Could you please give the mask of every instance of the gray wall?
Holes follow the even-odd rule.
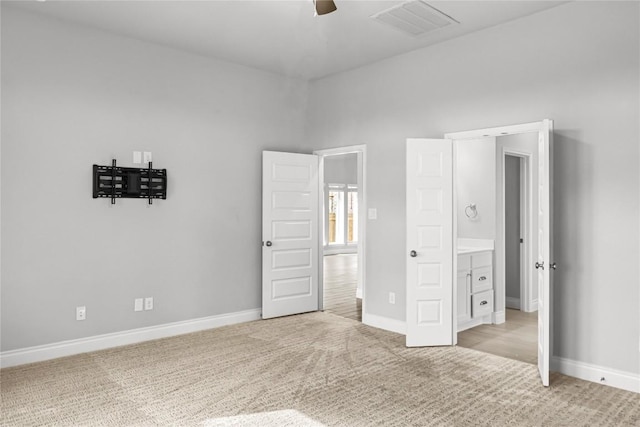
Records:
[[[305,117],[306,83],[133,40],[17,11],[2,5],[2,273],[2,351],[259,307],[261,302],[261,150],[300,151]],[[142,200],[119,200],[115,206],[91,196],[91,164],[109,164],[114,157],[123,166],[132,166],[132,150],[153,151],[154,166],[169,170],[168,199],[149,206]],[[133,299],[154,296],[155,310],[133,313]],[[87,305],[87,321],[75,321],[75,306]]]
[[[506,296],[519,299],[520,295],[520,213],[520,158],[507,155],[505,165],[505,260],[506,282],[505,286]]]
[[[357,154],[355,153],[331,156],[324,157],[324,182],[328,184],[333,183],[348,184],[357,185]]]
[[[554,355],[635,373],[640,372],[639,344],[640,328],[639,262],[639,98],[639,5],[635,2],[570,2],[557,8],[344,73],[317,80],[311,86],[308,130],[314,148],[367,144],[368,207],[378,208],[378,219],[367,223],[366,310],[373,314],[404,321],[405,305],[387,303],[388,291],[396,292],[396,301],[405,301],[405,199],[404,190],[406,137],[440,137],[448,132],[537,121],[548,117],[555,121],[554,246],[559,269],[554,273]]]
[[[456,178],[455,182],[457,201],[457,238],[489,239],[494,240],[496,236],[496,138],[484,138],[477,140],[462,140],[456,142]],[[466,217],[465,208],[472,203],[476,205],[477,216],[473,218]]]

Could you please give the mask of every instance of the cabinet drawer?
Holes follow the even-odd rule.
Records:
[[[469,270],[471,267],[471,256],[469,255],[458,255],[457,261],[458,261],[457,269],[458,271]]]
[[[471,292],[474,293],[493,289],[492,272],[492,267],[488,267],[474,268],[471,272]]]
[[[471,298],[472,312],[472,317],[476,318],[484,316],[493,312],[493,290],[489,290],[477,294],[473,294]]]
[[[492,251],[484,252],[471,255],[471,267],[475,269],[475,268],[479,267],[492,266]]]

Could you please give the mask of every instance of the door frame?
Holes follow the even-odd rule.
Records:
[[[455,148],[457,140],[477,139],[489,137],[496,137],[527,133],[536,133],[540,136],[545,132],[552,128],[550,119],[544,119],[542,121],[480,129],[447,133],[444,136],[445,139],[453,139]],[[544,301],[545,307],[548,307],[550,324],[549,327],[549,354],[553,356],[553,307],[550,295],[545,295],[549,301]],[[499,318],[505,315],[504,298],[502,298],[501,308],[494,304],[495,311],[492,317],[492,323],[504,323],[504,318]],[[453,307],[453,319],[457,319],[457,303],[456,299],[457,279],[457,275],[453,275],[454,302]],[[457,251],[457,213],[454,208],[454,226],[453,249],[455,255]],[[453,340],[454,345],[457,344],[457,328],[452,328]],[[531,251],[528,269],[537,260]],[[454,202],[457,196],[455,182],[454,183]],[[538,185],[538,181],[534,183],[532,178],[531,185]],[[505,288],[504,283],[502,283],[503,290]],[[504,282],[504,271],[502,277]],[[499,308],[502,311],[500,316]],[[552,169],[552,164],[548,166]],[[538,298],[543,297],[538,294]]]
[[[366,302],[365,281],[366,261],[366,214],[367,210],[366,185],[366,144],[340,147],[326,149],[314,150],[313,154],[319,156],[319,167],[318,171],[319,179],[319,214],[321,218],[319,221],[319,236],[324,236],[325,223],[324,204],[325,200],[324,193],[325,189],[324,180],[324,161],[325,157],[348,154],[357,154],[358,217],[358,240],[357,244],[358,280],[356,298],[362,298],[362,316],[364,317]],[[319,239],[318,246],[318,299],[319,297],[318,306],[320,311],[324,310],[324,276],[323,272],[324,262],[324,246],[323,239]]]
[[[502,276],[505,280],[505,310],[506,308],[506,178],[506,160],[507,156],[519,158],[520,166],[519,172],[520,178],[519,202],[520,206],[520,235],[525,243],[521,248],[520,255],[520,310],[526,312],[534,311],[534,306],[537,310],[537,304],[533,304],[532,283],[533,283],[531,263],[529,262],[533,253],[533,223],[531,219],[533,214],[532,186],[533,180],[531,164],[532,164],[533,153],[504,146],[500,154],[502,159],[502,184],[501,188],[502,208],[498,214],[498,225],[502,231],[502,238],[496,242],[496,247],[501,247],[501,256],[496,258],[496,269],[501,268],[504,272]]]

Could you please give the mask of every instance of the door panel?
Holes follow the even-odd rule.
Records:
[[[318,310],[318,156],[311,155],[264,151],[263,156],[263,242],[262,318],[269,318]]]
[[[451,140],[427,139],[407,139],[407,179],[406,183],[407,223],[407,327],[406,346],[416,346],[452,345],[454,328],[453,309],[453,171],[452,144]]]
[[[552,121],[546,119],[543,123],[543,130],[539,133],[538,150],[538,166],[539,170],[538,181],[538,234],[537,272],[538,292],[538,368],[544,387],[549,385],[550,348],[551,340],[550,305],[551,301],[553,252],[552,237],[552,127]]]
[[[465,322],[471,319],[470,292],[470,281],[471,277],[468,271],[458,271],[457,276],[457,323],[460,324]],[[457,325],[455,325],[455,329],[457,330]]]

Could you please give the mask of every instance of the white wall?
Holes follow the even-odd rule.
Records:
[[[324,158],[324,180],[326,184],[335,183],[357,185],[357,153],[351,153],[349,154],[329,156]]]
[[[261,150],[311,151],[298,146],[303,139],[307,83],[206,58],[15,10],[2,4],[2,296],[2,351],[261,307]],[[132,166],[132,150],[153,151],[154,167],[168,169],[168,198],[148,206],[145,200],[121,199],[112,207],[107,199],[91,199],[92,164],[109,164],[114,157],[121,166]],[[151,296],[155,299],[154,311],[133,312],[133,298]],[[87,306],[87,321],[75,321],[75,306]]]
[[[441,137],[448,132],[530,122],[548,118],[555,120],[555,143],[554,244],[558,269],[554,274],[554,352],[556,356],[635,373],[640,372],[639,338],[640,334],[639,245],[639,99],[639,4],[634,2],[572,2],[538,14],[314,82],[311,87],[308,130],[314,148],[367,144],[368,206],[378,209],[378,219],[367,223],[366,310],[372,314],[402,321],[405,317],[405,243],[405,198],[403,190],[405,179],[405,141],[407,137]],[[388,291],[396,292],[397,305],[388,304]]]
[[[455,182],[457,195],[457,230],[458,238],[470,238],[495,240],[496,236],[496,138],[484,138],[476,140],[464,140],[456,141],[456,178]],[[465,208],[471,204],[476,204],[477,217],[469,218],[465,213]]]

